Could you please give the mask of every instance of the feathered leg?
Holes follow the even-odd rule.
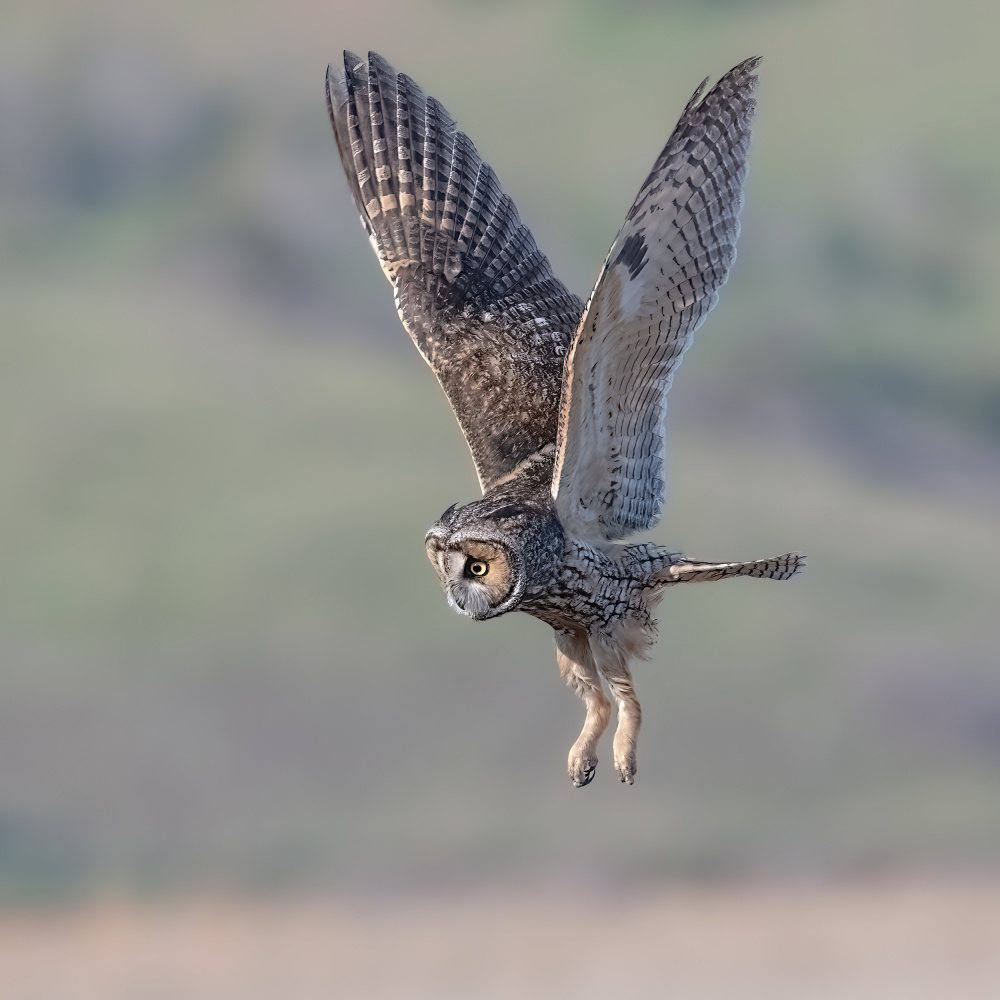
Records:
[[[571,688],[584,700],[586,707],[586,719],[580,735],[569,752],[568,771],[575,787],[583,787],[593,779],[598,761],[596,753],[597,743],[607,727],[610,716],[610,703],[604,693],[600,676],[586,636],[556,631],[556,653],[560,674]]]
[[[596,636],[591,638],[590,646],[600,674],[607,683],[618,705],[618,722],[613,745],[615,770],[621,782],[632,785],[637,771],[637,742],[642,719],[641,706],[635,693],[632,676],[628,664],[628,653],[610,642]]]

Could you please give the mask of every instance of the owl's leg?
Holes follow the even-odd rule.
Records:
[[[583,787],[593,779],[598,761],[596,754],[597,743],[607,727],[610,716],[610,703],[604,693],[600,676],[586,637],[566,633],[556,632],[556,653],[560,674],[571,688],[584,700],[586,707],[586,719],[580,735],[569,752],[568,771],[575,787]]]
[[[594,654],[601,676],[606,680],[618,706],[618,724],[613,743],[615,770],[621,782],[632,785],[637,771],[637,743],[642,717],[641,707],[635,692],[631,673],[624,655],[597,642]]]

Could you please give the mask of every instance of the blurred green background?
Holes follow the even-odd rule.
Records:
[[[488,2],[87,3],[42,0],[0,8],[0,895],[13,900],[106,888],[390,886],[518,877],[576,882],[995,868],[1000,862],[1000,516],[1000,139],[995,51],[1000,7],[975,0],[736,0]],[[618,786],[605,758],[592,787],[572,789],[564,759],[582,720],[581,704],[559,682],[548,627],[520,615],[475,625],[449,612],[423,551],[423,533],[449,504],[475,498],[475,473],[443,395],[405,335],[351,204],[326,117],[323,74],[344,47],[379,51],[443,102],[493,165],[561,277],[585,297],[627,208],[695,84],[754,53],[765,56],[739,260],[718,308],[698,335],[670,396],[671,506],[655,537],[700,558],[752,558],[797,548],[812,557],[808,574],[781,588],[744,581],[668,593],[654,659],[636,670],[645,719],[636,787]]]

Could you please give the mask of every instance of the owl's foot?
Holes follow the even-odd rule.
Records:
[[[634,746],[620,752],[616,747],[615,752],[614,768],[620,782],[630,785],[633,785],[637,769],[636,754]]]
[[[618,725],[613,742],[614,766],[617,776],[622,783],[633,785],[637,770],[637,744],[641,720],[641,709],[630,684],[626,685],[619,683],[620,696]]]
[[[591,782],[595,774],[598,761],[596,757],[576,752],[576,747],[570,753],[568,764],[568,772],[575,788],[583,787]]]

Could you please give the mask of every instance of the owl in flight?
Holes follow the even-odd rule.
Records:
[[[720,292],[734,261],[759,58],[747,59],[728,72],[703,98],[706,80],[694,93],[631,207],[586,305],[557,279],[494,172],[440,104],[374,52],[365,60],[345,51],[343,67],[327,70],[328,104],[340,158],[372,246],[391,285],[402,323],[445,391],[471,450],[484,496],[464,506],[452,505],[429,530],[424,544],[452,608],[476,620],[490,619],[514,610],[531,614],[553,627],[559,671],[587,705],[583,730],[568,755],[569,776],[579,788],[595,776],[598,742],[611,717],[605,682],[619,710],[613,764],[621,782],[633,783],[641,712],[628,664],[648,652],[656,636],[653,612],[668,585],[741,576],[786,580],[804,565],[797,553],[749,562],[702,563],[653,543],[623,544],[624,538],[657,525],[664,498],[664,415],[673,373]]]

